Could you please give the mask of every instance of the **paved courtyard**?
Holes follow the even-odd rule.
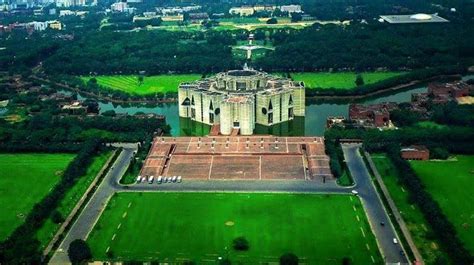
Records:
[[[319,137],[302,137],[242,136],[238,137],[215,136],[211,137],[156,137],[152,147],[141,171],[141,176],[182,176],[183,180],[189,179],[202,180],[313,180],[319,178],[332,178],[329,166],[329,159],[325,154],[323,138]]]

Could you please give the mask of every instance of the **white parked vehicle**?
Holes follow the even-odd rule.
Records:
[[[173,176],[171,180],[172,182],[176,182],[177,176]]]
[[[142,177],[139,175],[136,180],[137,184],[138,183],[141,181]]]
[[[179,184],[182,180],[182,177],[180,176],[177,177],[177,181]]]
[[[351,194],[358,195],[358,191],[354,190],[350,191],[353,193]]]
[[[398,243],[398,240],[395,238],[393,238],[393,243],[396,244]]]
[[[165,183],[169,182],[169,177],[164,177],[164,181]]]
[[[143,176],[141,180],[142,184],[143,183],[147,181],[147,176]]]
[[[149,176],[148,181],[149,184],[152,184],[154,179],[154,176]]]
[[[157,181],[156,180],[157,184],[161,184],[162,182],[162,178],[163,180],[162,176],[158,176]]]

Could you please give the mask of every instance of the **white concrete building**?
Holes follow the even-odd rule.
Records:
[[[179,116],[210,125],[219,125],[221,135],[230,135],[233,129],[239,130],[241,135],[252,135],[256,124],[268,126],[292,120],[296,116],[305,116],[305,90],[303,82],[296,82],[288,79],[272,76],[266,73],[253,70],[243,69],[245,70],[234,70],[217,74],[216,76],[189,83],[181,83],[178,90],[179,108]]]

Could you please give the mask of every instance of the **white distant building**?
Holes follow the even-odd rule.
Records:
[[[444,23],[449,22],[448,20],[441,17],[436,14],[431,14],[417,13],[419,14],[407,15],[383,15],[379,17],[390,24],[398,24],[419,23]]]
[[[70,10],[60,10],[59,15],[60,17],[64,16],[75,15],[75,12]]]
[[[48,26],[48,22],[42,22],[35,21],[28,23],[28,24],[33,27],[35,31],[41,31],[46,30],[46,29]]]
[[[281,5],[279,9],[283,12],[287,12],[291,14],[292,13],[302,13],[301,5]]]
[[[229,14],[233,15],[246,16],[250,16],[254,14],[255,12],[254,8],[250,6],[244,6],[240,7],[234,7],[230,8],[229,13]]]
[[[129,7],[127,3],[125,2],[117,2],[111,5],[111,11],[116,12],[120,12],[133,13],[135,12],[135,8]]]

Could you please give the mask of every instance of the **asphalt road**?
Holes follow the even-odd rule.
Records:
[[[70,262],[67,254],[67,250],[72,240],[81,239],[85,240],[100,216],[108,201],[115,191],[114,185],[109,184],[120,178],[126,170],[135,150],[130,148],[124,148],[122,152],[121,152],[111,168],[107,173],[104,179],[97,189],[76,220],[51,259],[49,264],[69,264]]]
[[[358,191],[358,192],[363,204],[373,231],[375,233],[379,247],[386,263],[397,263],[408,264],[408,261],[400,244],[394,244],[392,239],[397,238],[398,243],[400,241],[391,222],[387,213],[384,208],[381,200],[372,182],[368,171],[362,157],[359,152],[360,144],[343,144],[342,147],[346,162],[354,180],[358,184],[353,188]],[[382,227],[381,222],[385,223]]]

